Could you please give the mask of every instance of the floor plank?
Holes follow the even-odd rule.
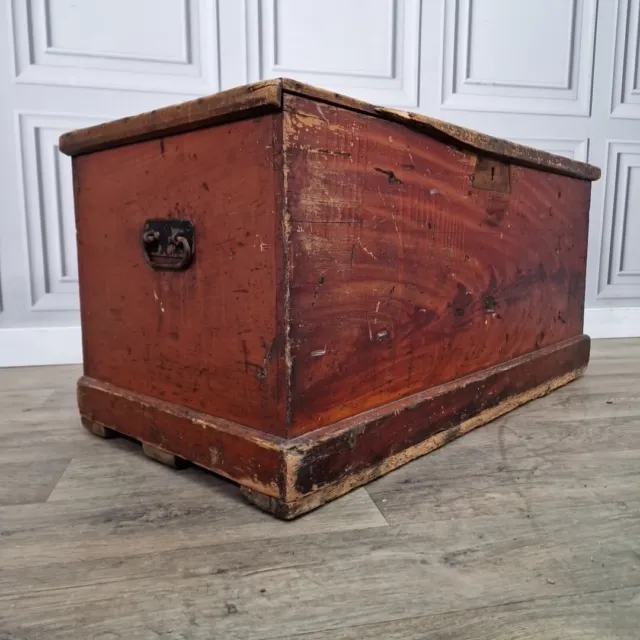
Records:
[[[146,458],[137,444],[121,439],[103,442],[104,456],[72,460],[45,505],[27,505],[0,509],[1,536],[0,543],[5,571],[24,577],[30,567],[68,562],[71,557],[89,562],[103,558],[119,558],[147,553],[162,554],[176,550],[187,553],[190,548],[207,545],[297,536],[303,534],[387,526],[387,522],[364,489],[357,490],[300,520],[290,523],[279,521],[244,502],[236,486],[210,473],[194,468],[178,472]],[[17,586],[9,582],[10,591]]]
[[[6,462],[2,464],[2,480],[0,484],[0,506],[45,502],[70,462],[68,458],[57,459],[53,458],[46,461],[26,464],[22,462]]]
[[[121,439],[102,441],[81,428],[74,403],[79,367],[0,369],[0,640],[296,639],[521,640],[628,640],[637,638],[640,619],[640,340],[595,341],[587,376],[482,428],[292,523],[280,522],[242,502],[234,485],[196,468],[176,472],[145,458],[137,444]]]
[[[0,598],[0,611],[13,611],[12,624],[36,637],[65,638],[85,637],[100,633],[114,633],[122,637],[145,638],[151,629],[162,635],[176,629],[192,638],[280,638],[285,632],[291,635],[423,616],[427,612],[444,615],[452,611],[503,606],[544,597],[550,599],[640,586],[640,563],[632,542],[640,537],[640,507],[637,503],[617,515],[610,506],[589,509],[579,516],[581,534],[565,512],[544,518],[539,530],[534,530],[518,517],[494,517],[477,523],[473,517],[441,525],[425,535],[425,526],[385,527],[249,541],[240,539],[223,545],[190,547],[168,553],[162,545],[156,553],[100,559],[99,554],[83,564],[83,551],[68,549],[67,558],[79,558],[70,569],[58,555],[29,574],[34,581],[26,591],[7,591]],[[450,538],[453,528],[466,530],[468,539]],[[486,535],[471,542],[470,534],[478,529]]]
[[[522,602],[516,602],[494,607],[482,607],[451,612],[444,614],[400,619],[381,624],[367,624],[335,630],[325,630],[315,633],[291,636],[287,636],[282,640],[323,640],[330,637],[334,640],[425,640],[455,640],[470,638],[477,640],[528,640],[535,638],[550,640],[636,640],[638,636],[636,613],[640,602],[640,588],[633,587],[593,593],[559,597],[542,597]]]

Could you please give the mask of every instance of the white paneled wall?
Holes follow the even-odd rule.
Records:
[[[288,76],[346,93],[371,102],[415,110],[601,166],[605,174],[593,188],[586,313],[587,331],[596,336],[640,335],[640,0],[275,0],[6,0],[0,3],[0,240],[0,365],[79,361],[80,348],[74,220],[69,159],[59,154],[56,141],[61,132],[269,77]]]
[[[446,109],[461,109],[471,111],[500,111],[510,113],[583,116],[589,114],[592,82],[597,0],[538,0],[531,2],[520,0],[455,0],[445,4],[445,24],[442,63],[442,107]]]
[[[261,74],[263,78],[285,76],[352,94],[366,101],[400,107],[417,108],[418,104],[420,32],[420,0],[369,0],[365,3],[360,1],[328,0],[321,2],[301,2],[297,0],[268,0],[261,4],[259,27],[262,45]]]
[[[12,38],[14,42],[16,81],[21,84],[46,85],[185,94],[207,93],[217,89],[219,68],[216,3],[205,0],[6,0],[11,4],[13,20]]]

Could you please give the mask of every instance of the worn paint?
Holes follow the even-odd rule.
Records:
[[[125,130],[119,149],[74,158],[74,178],[81,244],[83,315],[88,347],[78,400],[85,425],[106,437],[117,431],[140,440],[152,455],[170,463],[181,457],[238,482],[261,507],[285,517],[295,517],[579,375],[588,360],[588,339],[581,337],[589,184],[559,174],[587,170],[571,160],[553,166],[556,175],[521,167],[534,158],[505,145],[515,163],[509,166],[509,190],[481,189],[473,183],[478,150],[497,149],[494,141],[403,115],[402,125],[380,119],[370,106],[319,91],[300,98],[296,82],[275,81],[257,89],[256,101],[242,108],[283,110],[263,117],[172,135],[186,127],[210,124],[203,106],[215,107],[208,99],[195,100],[190,117],[163,110]],[[199,230],[199,254],[193,265],[178,277],[139,269],[139,256],[127,240],[138,236],[141,211],[163,209],[169,214],[195,220]],[[95,130],[96,138],[71,137],[68,149],[113,147],[113,126]],[[121,263],[106,289],[99,286],[113,244],[123,247]],[[153,136],[151,121],[174,114],[178,130],[159,119],[162,140],[128,144]],[[133,313],[135,321],[124,325],[125,311]],[[107,236],[91,233],[97,223]],[[114,220],[109,210],[125,214]]]
[[[428,387],[435,386],[536,349],[539,328],[548,326],[546,344],[558,342],[581,332],[581,309],[568,301],[569,277],[562,281],[561,274],[571,274],[584,285],[584,262],[570,245],[586,246],[586,214],[589,204],[589,183],[502,164],[493,160],[486,166],[509,180],[509,190],[479,189],[473,183],[478,157],[397,125],[324,104],[319,118],[314,101],[285,95],[283,125],[287,180],[287,210],[296,220],[291,237],[291,349],[296,365],[292,372],[291,435],[301,434]],[[310,353],[326,342],[341,346],[319,359]],[[504,326],[519,326],[517,338],[506,341]],[[393,304],[377,305],[383,294]],[[540,262],[546,267],[546,279],[539,272]],[[531,237],[540,239],[531,251]],[[403,167],[410,158],[412,169]]]
[[[589,357],[589,339],[582,336],[561,344],[552,346],[435,389],[426,391],[293,439],[275,437],[169,403],[87,378],[80,379],[78,390],[79,407],[87,428],[99,435],[110,437],[119,432],[140,440],[166,463],[176,462],[169,456],[177,456],[221,474],[239,483],[251,501],[281,517],[295,517],[446,443],[495,418],[574,379],[582,373]]]
[[[281,172],[276,163],[273,143],[274,130],[281,130],[280,116],[268,115],[258,123],[248,120],[164,138],[164,157],[159,154],[157,141],[149,141],[74,158],[74,173],[79,179],[75,195],[78,218],[81,313],[87,348],[84,365],[86,374],[139,392],[274,433],[286,433],[284,378],[282,353],[275,354],[267,370],[261,338],[269,344],[285,330],[277,325],[276,292],[276,248],[281,241],[276,237],[276,194],[280,189]],[[197,230],[198,242],[194,262],[183,272],[156,272],[144,262],[139,242],[141,229],[150,212],[163,217],[192,220]],[[118,247],[118,260],[113,260],[113,247]],[[210,190],[201,188],[205,177]]]

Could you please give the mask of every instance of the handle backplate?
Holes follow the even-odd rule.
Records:
[[[141,233],[142,250],[145,261],[155,270],[164,270],[179,271],[187,269],[190,265],[193,259],[195,247],[194,226],[192,222],[188,220],[158,219],[150,219],[144,222]]]

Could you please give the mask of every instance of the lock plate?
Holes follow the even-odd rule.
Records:
[[[474,187],[482,189],[496,191],[504,193],[510,193],[510,172],[508,164],[490,158],[478,157],[476,163],[475,170],[472,181]]]

